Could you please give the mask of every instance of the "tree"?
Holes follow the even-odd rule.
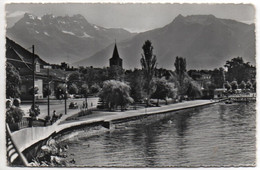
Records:
[[[218,88],[222,88],[225,80],[225,72],[223,68],[221,67],[218,69],[214,69],[212,73],[211,78],[212,83],[214,83],[214,85]]]
[[[158,79],[156,82],[156,89],[154,93],[153,93],[151,97],[157,99],[157,106],[159,106],[159,99],[165,100],[167,105],[167,99],[168,97],[172,97],[172,98],[176,96],[177,91],[174,84],[173,83],[169,83],[164,79]]]
[[[87,84],[83,84],[81,87],[81,92],[79,92],[83,95],[85,96],[83,97],[87,97],[89,92],[89,89]]]
[[[58,85],[55,89],[55,95],[57,99],[61,99],[67,97],[65,96],[66,94],[66,85],[64,84],[58,84]]]
[[[243,80],[248,80],[248,78],[252,77],[252,74],[256,74],[250,71],[255,69],[256,68],[248,63],[250,62],[244,63],[244,62],[242,57],[235,57],[237,58],[233,58],[231,61],[227,61],[225,65],[224,65],[228,70],[227,74],[227,78],[229,81],[236,80],[238,83],[242,81]]]
[[[109,67],[108,70],[108,77],[111,81],[111,79],[122,81],[120,80],[123,80],[124,76],[124,71],[122,67],[118,66],[111,66],[113,67]]]
[[[74,72],[69,75],[67,83],[69,86],[73,84],[77,85],[77,87],[80,87],[81,81],[81,76],[79,72]]]
[[[186,59],[182,57],[178,57],[178,55],[175,60],[175,64],[174,62],[175,68],[177,70],[175,70],[178,75],[183,75],[186,71]]]
[[[253,86],[251,82],[251,81],[248,80],[246,84],[246,89],[251,89]]]
[[[99,85],[95,83],[96,84],[93,84],[90,88],[90,90],[92,94],[96,94],[101,90]]]
[[[198,86],[199,85],[194,82],[195,81],[190,81],[188,88],[187,93],[188,96],[193,99],[198,98],[200,98],[202,96],[202,92],[200,87]]]
[[[73,83],[70,85],[69,86],[69,94],[77,94],[79,90],[78,89],[77,85]]]
[[[243,81],[241,81],[240,85],[239,83],[239,88],[243,90],[244,89],[246,88],[246,83]]]
[[[153,47],[151,41],[147,40],[142,47],[143,51],[142,57],[140,61],[141,63],[142,69],[144,73],[145,77],[146,83],[145,87],[147,95],[147,105],[150,103],[151,91],[153,83],[152,82],[154,75],[157,64],[157,59],[155,55],[153,53]]]
[[[127,105],[133,102],[133,100],[130,96],[129,94],[130,90],[130,86],[123,82],[118,81],[114,80],[108,80],[103,83],[102,91],[101,89],[99,96],[100,97],[102,101],[104,101],[109,109],[117,108],[117,106],[121,106],[121,110],[125,109]]]
[[[232,90],[234,90],[238,89],[238,85],[237,81],[232,81],[230,85],[231,85]]]
[[[11,98],[19,97],[21,92],[20,93],[20,88],[21,80],[18,70],[11,64],[7,62],[6,67],[6,97],[8,98],[12,97]]]
[[[224,84],[224,87],[229,91],[231,88],[231,86],[229,82],[227,80]]]
[[[48,86],[45,86],[43,89],[43,96],[46,97],[49,95],[51,95],[52,91]]]
[[[133,72],[126,74],[125,78],[129,83],[131,89],[130,91],[130,95],[134,100],[136,102],[141,102],[145,97],[144,86],[145,82],[142,70],[135,69]]]
[[[183,86],[186,70],[186,59],[182,57],[178,57],[178,55],[175,60],[175,64],[174,62],[175,67],[175,71],[178,77],[178,78],[180,93],[182,95],[184,94],[184,90]]]

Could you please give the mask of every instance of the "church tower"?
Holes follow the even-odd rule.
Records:
[[[113,53],[112,58],[109,59],[110,65],[110,67],[114,66],[118,66],[122,68],[122,60],[119,56],[119,53],[118,52],[116,42],[115,44]]]

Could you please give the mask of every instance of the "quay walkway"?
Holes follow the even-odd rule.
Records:
[[[191,108],[212,104],[219,102],[218,100],[195,100],[193,101],[186,101],[179,103],[164,105],[160,107],[154,107],[144,108],[136,110],[132,110],[121,112],[103,112],[91,115],[91,116],[83,120],[79,120],[72,122],[66,122],[65,120],[69,117],[79,112],[79,110],[74,111],[69,114],[65,115],[51,126],[43,127],[34,127],[22,129],[14,132],[10,134],[12,138],[15,142],[20,152],[22,152],[26,149],[37,143],[50,137],[54,134],[58,134],[60,132],[64,130],[68,130],[74,127],[81,126],[86,126],[95,123],[102,123],[105,125],[107,124],[109,129],[110,122],[118,120],[129,119],[140,116],[148,115],[152,115],[164,113],[172,111],[176,111]]]

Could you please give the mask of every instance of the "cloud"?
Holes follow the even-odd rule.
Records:
[[[16,11],[12,13],[9,13],[7,10],[6,15],[7,13],[6,17],[9,18],[13,18],[18,17],[23,15],[27,12],[29,11]]]

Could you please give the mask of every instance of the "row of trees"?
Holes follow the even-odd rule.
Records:
[[[240,85],[239,83],[238,85],[237,81],[232,81],[230,84],[227,80],[224,84],[224,86],[229,92],[229,90],[233,90],[233,91],[237,89],[245,90],[249,90],[256,89],[256,83],[255,81],[252,85],[251,81],[246,81],[248,82],[241,81]]]
[[[157,69],[157,59],[153,52],[153,47],[151,41],[147,40],[142,47],[143,52],[141,56],[140,62],[142,67],[142,70],[135,69],[134,71],[126,71],[123,77],[125,82],[122,82],[122,79],[104,81],[99,97],[107,104],[105,105],[111,109],[119,105],[123,108],[128,104],[135,102],[145,101],[148,106],[154,105],[151,103],[151,99],[157,99],[157,105],[159,105],[159,100],[165,100],[167,105],[167,99],[170,98],[174,99],[181,95],[181,99],[185,96],[192,98],[200,97],[202,93],[201,94],[201,89],[196,82],[191,79],[188,75],[186,71],[186,59],[181,57],[176,57],[174,65],[176,70],[174,72],[170,70],[161,69]],[[123,76],[117,76],[121,78]]]
[[[256,68],[253,66],[248,62],[245,63],[242,57],[238,57],[234,58],[229,61],[227,61],[225,65],[223,66],[227,68],[226,79],[227,81],[231,81],[230,82],[234,80],[238,82],[239,83],[243,82],[241,81],[246,81],[250,80],[255,77]]]
[[[243,57],[237,57],[227,61],[226,62],[223,69],[223,67],[217,68],[213,70],[189,70],[188,73],[194,80],[200,81],[204,90],[203,89],[204,95],[203,93],[204,97],[210,98],[214,96],[214,90],[217,88],[221,88],[225,87],[226,88],[231,92],[235,92],[236,89],[241,89],[243,93],[244,92],[252,91],[256,91],[256,80],[255,82],[256,74],[256,68],[253,66],[249,64],[249,62],[245,63],[242,58]],[[206,76],[208,78],[206,78],[202,76]]]

